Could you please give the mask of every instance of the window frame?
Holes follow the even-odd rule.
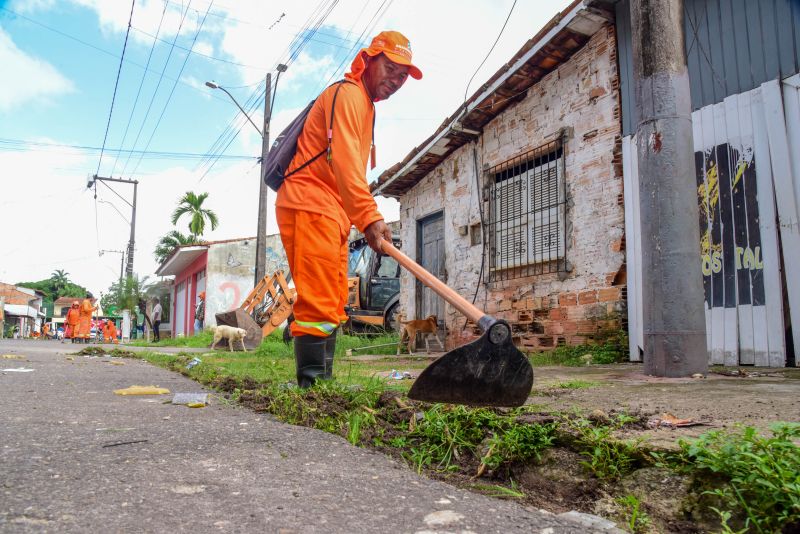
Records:
[[[567,200],[565,154],[564,143],[559,139],[535,148],[488,169],[486,173],[489,220],[488,229],[489,282],[542,274],[567,271]],[[543,246],[541,236],[546,233],[550,243]]]

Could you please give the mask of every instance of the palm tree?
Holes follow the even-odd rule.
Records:
[[[56,269],[51,275],[50,281],[53,288],[55,294],[55,298],[59,297],[61,292],[70,282],[68,275],[70,274],[61,269]]]
[[[171,223],[175,226],[179,219],[187,213],[190,217],[189,228],[192,238],[195,239],[204,233],[206,221],[211,224],[211,229],[215,230],[219,224],[217,216],[213,211],[207,208],[201,206],[208,196],[208,192],[197,195],[193,192],[189,191],[180,199],[178,205],[172,215]]]
[[[161,237],[154,251],[154,256],[158,264],[163,263],[177,247],[196,243],[199,241],[193,236],[187,236],[176,230],[172,230],[165,235]]]

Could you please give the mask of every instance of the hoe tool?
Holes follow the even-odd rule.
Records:
[[[522,405],[528,397],[533,383],[533,370],[528,360],[512,343],[510,326],[505,322],[484,313],[384,239],[380,241],[382,252],[390,256],[424,284],[478,325],[482,333],[481,338],[450,351],[432,363],[419,375],[408,394],[409,398],[422,401],[484,406],[513,407]]]

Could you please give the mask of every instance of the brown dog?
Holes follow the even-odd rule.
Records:
[[[432,334],[436,339],[440,346],[444,346],[438,335],[437,315],[431,315],[422,320],[401,321],[401,331],[400,340],[397,346],[397,355],[399,355],[403,344],[406,339],[406,347],[410,355],[413,354],[412,349],[412,342],[416,350],[416,337],[418,332],[424,334],[424,339],[426,347],[426,353],[430,353],[429,344],[429,338]]]

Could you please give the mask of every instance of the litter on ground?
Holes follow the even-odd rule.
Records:
[[[663,427],[670,428],[687,427],[692,426],[705,425],[706,423],[693,420],[695,419],[680,419],[669,413],[665,413],[660,417],[651,418],[647,423],[648,427],[653,428],[658,428]]]
[[[15,354],[4,354],[0,357],[1,359],[16,360],[25,360],[26,358],[27,357],[21,355]]]
[[[195,357],[187,364],[186,368],[189,369],[190,369],[202,362],[199,357]]]
[[[185,405],[189,407],[202,407],[208,404],[208,393],[177,393],[173,396],[172,404],[179,405]]]
[[[413,377],[410,372],[406,371],[400,371],[392,369],[388,376],[389,379],[398,380],[408,379],[412,379]]]
[[[155,395],[170,394],[169,390],[165,388],[160,388],[156,386],[145,386],[133,385],[127,388],[114,390],[115,394],[124,396],[129,395]]]
[[[34,371],[35,370],[30,368],[26,368],[22,367],[24,368],[13,368],[3,369],[2,372],[14,372],[25,373]]]

